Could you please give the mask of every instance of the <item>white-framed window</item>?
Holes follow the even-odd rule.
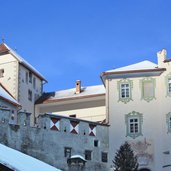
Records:
[[[119,94],[119,100],[117,100],[125,103],[128,103],[131,99],[132,101],[132,92],[133,82],[131,80],[127,79],[123,79],[117,82],[118,86]]]
[[[125,115],[126,131],[126,136],[131,136],[129,137],[135,138],[142,135],[142,124],[143,118],[141,113],[133,111],[134,112],[131,112]]]
[[[132,117],[134,118],[129,118],[129,132],[130,134],[134,134],[139,133],[139,118],[137,117]]]
[[[130,87],[129,83],[123,83],[119,86],[121,86],[120,88],[120,92],[121,94],[120,93],[121,98],[129,98],[130,96]]]

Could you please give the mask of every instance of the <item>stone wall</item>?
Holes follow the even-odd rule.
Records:
[[[85,150],[89,150],[92,151],[91,160],[87,160],[86,165],[85,163],[84,171],[108,171],[108,162],[102,162],[101,156],[102,152],[108,153],[108,125],[102,125],[97,123],[80,120],[73,118],[49,115],[49,114],[40,115],[37,127],[30,127],[30,113],[18,113],[18,124],[10,124],[9,119],[11,115],[10,111],[2,109],[0,111],[0,143],[4,144],[10,147],[25,153],[56,167],[64,171],[69,170],[67,162],[67,158],[64,154],[64,148],[67,147],[71,148],[71,155],[79,155],[85,157]],[[79,123],[75,129],[75,131],[72,130],[73,128],[71,124],[72,123]],[[95,129],[91,132],[90,125],[94,125]],[[94,144],[94,140],[98,141],[98,148]],[[52,123],[55,119],[61,122],[59,123]]]

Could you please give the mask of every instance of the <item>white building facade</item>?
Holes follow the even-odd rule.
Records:
[[[166,59],[166,50],[158,51],[158,63],[157,65],[149,61],[144,61],[133,65],[104,72],[101,76],[104,82],[106,89],[106,105],[107,119],[110,125],[109,134],[110,161],[112,166],[112,160],[114,157],[116,151],[126,140],[130,143],[138,158],[139,166],[139,171],[167,171],[171,170],[171,144],[170,146],[171,138],[171,60]]]
[[[31,121],[33,124],[34,120],[34,116],[35,110],[34,106],[35,102],[42,94],[43,87],[43,83],[46,82],[45,78],[34,68],[26,61],[13,50],[5,44],[4,43],[0,45],[0,82],[9,92],[21,105],[22,107],[21,111],[26,111],[32,113],[32,117]]]

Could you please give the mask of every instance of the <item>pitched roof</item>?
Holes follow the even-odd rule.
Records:
[[[0,98],[5,99],[3,100],[10,102],[8,103],[12,103],[12,104],[17,106],[21,106],[18,102],[14,97],[13,98],[11,94],[10,96],[10,94],[0,82]]]
[[[8,46],[4,43],[3,43],[1,44],[0,45],[0,55],[2,55],[6,53],[9,53],[13,55],[19,62],[20,63],[25,66],[25,67],[31,71],[42,80],[46,81],[47,83],[47,81],[42,74],[41,74],[30,64],[24,59],[15,51]]]
[[[111,70],[106,71],[101,74],[101,77],[104,84],[104,78],[105,80],[106,76],[112,75],[114,76],[115,74],[116,78],[119,78],[120,76],[124,77],[123,76],[128,74],[131,75],[129,74],[133,74],[137,76],[139,76],[136,74],[142,75],[143,73],[147,73],[145,74],[146,76],[149,75],[151,73],[153,75],[158,74],[156,75],[160,75],[164,70],[165,72],[166,68],[158,68],[158,65],[152,62],[145,60],[147,61],[144,61],[134,64],[119,68],[118,68]]]
[[[39,160],[27,155],[20,152],[16,150],[10,148],[4,145],[0,144],[0,163],[6,166],[11,169],[19,171],[60,171],[60,170],[45,163]]]
[[[103,85],[95,85],[97,86],[93,86],[83,87],[81,89],[81,93],[77,94],[75,93],[76,89],[75,88],[64,90],[53,92],[48,93],[44,93],[36,102],[36,104],[45,103],[51,102],[52,101],[65,100],[81,98],[91,97],[104,95],[105,93],[105,89]]]
[[[124,71],[128,71],[143,70],[156,69],[158,67],[157,64],[154,63],[150,61],[146,60],[144,61],[130,65],[124,67],[118,68],[111,70],[105,71],[108,72],[113,72]]]

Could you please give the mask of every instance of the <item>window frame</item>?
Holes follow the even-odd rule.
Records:
[[[28,79],[29,83],[32,83],[33,81],[33,75],[31,71],[29,71],[28,75]]]
[[[0,78],[4,77],[4,69],[2,69],[4,68],[0,69]]]
[[[85,150],[85,160],[92,160],[92,151],[90,150]]]
[[[36,77],[33,77],[33,88],[36,89]]]
[[[94,140],[94,147],[99,147],[99,140]]]
[[[149,77],[145,78],[140,81],[141,87],[141,100],[144,100],[148,102],[153,101],[151,100],[156,99],[155,94],[156,84],[156,80],[153,78],[147,78]],[[153,87],[152,86],[153,90],[153,94],[154,95],[150,96],[145,97],[144,94],[144,87],[145,83],[152,83]]]
[[[170,83],[171,84],[170,82],[169,84],[169,79],[170,81],[171,79],[171,73],[170,73],[166,76],[165,81],[166,79],[166,98],[167,96],[171,97],[171,91],[169,91],[169,85]]]
[[[139,136],[142,136],[143,135],[142,132],[143,116],[142,114],[138,112],[133,111],[125,115],[126,132],[126,137],[128,136],[134,139]],[[137,119],[137,122],[133,121],[135,122],[130,122],[131,118],[132,119],[134,120]],[[131,131],[132,127],[133,125],[133,132]],[[134,130],[138,129],[138,131],[136,131]],[[138,126],[135,125],[138,124]]]
[[[28,72],[26,70],[25,75],[25,81],[27,85],[28,83]]]
[[[32,102],[33,100],[33,93],[29,88],[28,90],[28,100]]]
[[[126,104],[127,103],[131,101],[132,99],[132,95],[133,81],[128,79],[123,79],[117,82],[118,88],[119,99],[118,102],[120,101]],[[122,96],[122,95],[124,89],[125,97]],[[128,85],[128,87],[124,86],[126,87],[122,87],[122,85]],[[127,93],[127,89],[129,93],[128,92],[129,96],[127,97],[126,93],[127,95]]]
[[[107,163],[108,161],[108,153],[106,152],[101,152],[101,162]]]
[[[72,148],[70,147],[64,147],[64,157],[69,158],[71,157]]]
[[[167,133],[171,133],[171,112],[170,112],[166,114],[166,119],[167,129]]]

